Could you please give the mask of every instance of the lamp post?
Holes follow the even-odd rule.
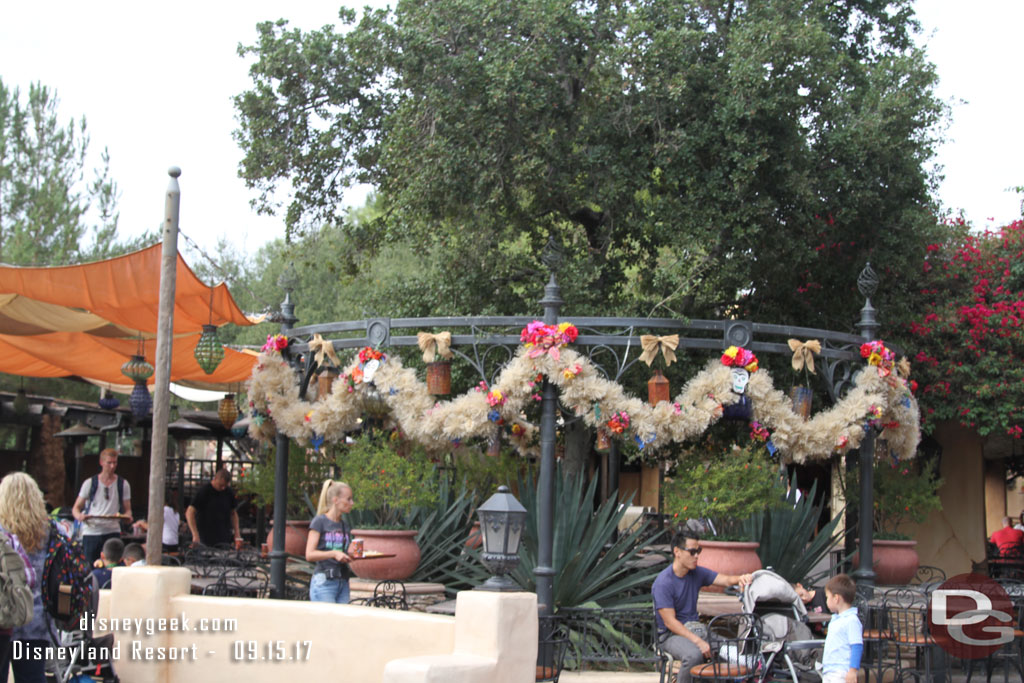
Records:
[[[285,596],[286,568],[287,554],[285,550],[285,539],[287,514],[288,482],[288,462],[289,440],[287,435],[278,430],[275,439],[274,519],[272,547],[270,554],[271,566],[271,596],[282,600]],[[290,264],[278,279],[278,284],[286,293],[280,308],[281,334],[287,336],[297,320],[294,314],[295,307],[290,295],[298,283],[293,266]],[[286,347],[281,353],[286,362],[293,362],[289,351]]]
[[[859,541],[859,567],[851,573],[857,582],[858,592],[869,599],[873,593],[876,575],[873,568],[873,473],[875,446],[875,428],[868,428],[858,450],[860,501],[858,513]],[[861,332],[861,336],[866,342],[875,340],[880,326],[876,317],[876,312],[869,299],[875,292],[880,281],[868,262],[857,279],[858,289],[865,298],[865,303],[861,310],[861,318],[857,325]]]
[[[519,563],[518,550],[527,515],[526,510],[510,492],[508,486],[500,486],[495,494],[477,509],[483,541],[483,550],[481,556],[483,563],[493,575],[484,584],[477,586],[475,590],[498,591],[518,591],[522,589],[507,576]]]

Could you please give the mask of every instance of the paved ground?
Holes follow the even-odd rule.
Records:
[[[658,683],[659,677],[656,672],[605,672],[587,671],[583,672],[563,671],[560,677],[560,683]],[[957,669],[953,673],[951,683],[966,683],[967,679],[966,675]],[[1004,683],[1004,671],[1000,668],[993,672],[992,683]],[[1022,678],[1017,672],[1011,670],[1007,683],[1022,683]],[[972,683],[985,683],[985,676],[983,671],[978,671],[972,677]]]

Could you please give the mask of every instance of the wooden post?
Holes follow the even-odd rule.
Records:
[[[180,191],[177,179],[181,173],[179,168],[171,167],[168,171],[170,178],[165,201],[165,218],[163,226],[162,259],[161,263],[154,384],[149,487],[148,523],[146,551],[146,563],[150,566],[160,566],[162,562],[162,536],[166,478],[166,458],[170,397],[169,391],[172,350],[174,304],[176,284],[177,247],[180,203]]]

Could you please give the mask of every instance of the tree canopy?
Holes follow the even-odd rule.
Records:
[[[521,313],[536,310],[541,250],[552,234],[565,246],[562,286],[575,314],[599,312],[663,317],[741,315],[749,318],[846,329],[861,303],[855,292],[856,275],[868,259],[888,281],[875,303],[895,314],[912,254],[931,239],[934,174],[928,168],[946,111],[934,95],[935,72],[910,39],[915,27],[910,0],[829,2],[823,0],[715,1],[438,0],[428,3],[399,1],[394,11],[339,12],[343,28],[301,32],[284,21],[261,23],[255,44],[238,49],[251,63],[252,88],[236,97],[242,177],[256,192],[260,211],[279,211],[279,189],[292,191],[285,212],[289,233],[338,229],[362,268],[387,254],[412,253],[425,278],[405,314]],[[340,217],[342,191],[354,182],[373,183],[380,193],[380,217],[354,228]]]

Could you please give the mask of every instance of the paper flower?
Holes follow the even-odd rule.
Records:
[[[266,343],[263,346],[261,350],[265,352],[280,352],[287,348],[288,344],[288,339],[282,334],[274,334],[272,335],[268,335]]]
[[[565,322],[558,325],[548,325],[536,320],[527,325],[521,332],[521,340],[526,348],[530,350],[528,354],[530,358],[537,358],[547,353],[553,359],[557,361],[560,357],[559,349],[569,343],[573,343],[577,339],[578,331],[576,327],[570,323]]]
[[[743,347],[731,346],[726,349],[721,358],[721,362],[726,366],[744,369],[751,373],[755,372],[759,368],[757,357],[751,352]]]

